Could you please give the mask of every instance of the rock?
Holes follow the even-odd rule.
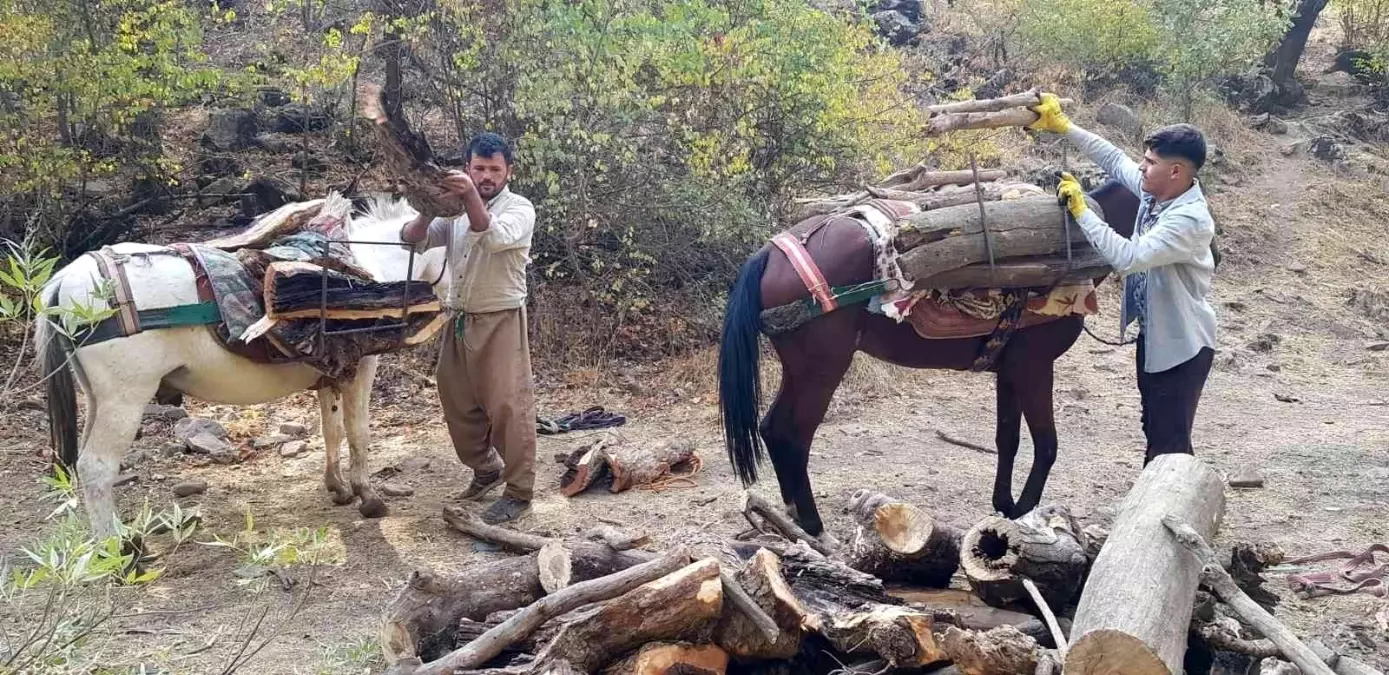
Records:
[[[262,177],[254,180],[242,190],[241,206],[244,216],[253,217],[271,211],[291,202],[303,201],[303,198],[294,187],[284,181],[273,178]]]
[[[283,434],[277,434],[257,439],[253,443],[254,449],[262,449],[282,445],[290,441],[294,440],[294,437]]]
[[[300,440],[294,440],[286,443],[281,447],[279,453],[282,457],[289,458],[297,457],[305,452],[307,448],[307,442]]]
[[[265,126],[271,131],[282,133],[302,133],[326,129],[331,125],[332,119],[324,109],[300,103],[290,103],[283,106],[276,108],[265,116]]]
[[[288,94],[278,88],[267,86],[262,86],[257,92],[257,100],[262,105],[273,108],[285,106],[289,104],[292,100]]]
[[[159,448],[159,453],[165,457],[173,457],[181,455],[186,452],[186,445],[181,441],[168,441]]]
[[[1384,351],[1389,350],[1389,342],[1382,342],[1378,343],[1372,344],[1367,347],[1368,350],[1374,352],[1380,352]]]
[[[900,46],[904,45],[921,32],[920,24],[914,23],[901,12],[894,10],[874,12],[871,17],[876,27],[876,32],[894,46]]]
[[[1323,93],[1331,96],[1344,97],[1358,95],[1363,88],[1362,84],[1356,81],[1354,77],[1348,73],[1342,72],[1334,72],[1322,76],[1317,81],[1315,87],[1317,92]]]
[[[1137,114],[1131,108],[1117,103],[1106,103],[1098,110],[1096,119],[1100,123],[1124,132],[1134,138],[1141,136],[1142,130],[1142,124]]]
[[[181,407],[156,404],[147,404],[143,414],[145,419],[156,419],[173,422],[188,418],[187,412]]]
[[[1324,76],[1334,73],[1344,73],[1352,77],[1358,78],[1366,82],[1373,81],[1377,76],[1374,64],[1374,55],[1367,50],[1346,48],[1338,51],[1331,66],[1322,72]]]
[[[1265,480],[1263,476],[1256,471],[1252,470],[1245,470],[1230,479],[1228,483],[1231,488],[1260,488],[1264,487]]]
[[[119,487],[139,481],[139,473],[129,472],[118,475],[112,483],[113,487]]]
[[[306,426],[300,423],[292,422],[284,422],[279,425],[279,433],[286,436],[295,437],[302,437],[308,434]]]
[[[276,134],[266,133],[260,133],[255,138],[256,144],[261,148],[269,152],[281,154],[287,154],[296,151],[298,144],[292,142]]]
[[[380,486],[379,491],[384,495],[388,497],[408,497],[414,495],[414,489],[410,486],[393,483],[385,483]]]
[[[1251,126],[1256,129],[1264,131],[1271,134],[1280,135],[1286,134],[1289,130],[1286,122],[1269,113],[1262,113],[1255,116],[1251,121]]]
[[[1334,162],[1347,159],[1347,155],[1343,146],[1330,136],[1320,136],[1308,141],[1307,150],[1310,155],[1325,162]]]
[[[145,450],[137,450],[126,455],[120,465],[120,470],[127,471],[146,462],[150,459],[149,451]]]
[[[177,497],[187,497],[205,492],[208,486],[206,481],[199,479],[193,479],[180,482],[172,486],[171,490]]]
[[[431,458],[425,457],[408,457],[398,464],[399,471],[404,472],[421,472],[428,469],[432,462]]]
[[[214,181],[199,191],[197,202],[200,206],[210,206],[228,203],[233,203],[241,199],[246,188],[246,182],[236,176],[225,176]]]
[[[1306,265],[1301,263],[1292,263],[1284,267],[1290,272],[1300,275],[1304,275],[1307,271]]]
[[[215,458],[234,454],[234,448],[226,441],[207,433],[199,433],[185,439],[184,443],[189,452],[209,455]]]
[[[232,152],[254,147],[255,137],[258,132],[256,116],[252,111],[241,109],[223,109],[213,111],[208,128],[200,139],[200,144],[206,149],[223,152]]]
[[[221,440],[227,439],[228,435],[225,429],[216,421],[190,417],[186,417],[176,422],[173,429],[175,438],[181,441],[185,441],[189,438],[201,434],[206,434]]]

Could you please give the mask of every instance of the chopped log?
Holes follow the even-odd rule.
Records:
[[[461,573],[444,575],[428,570],[418,570],[412,573],[405,586],[386,608],[380,637],[381,644],[388,663],[416,656],[431,660],[454,646],[454,631],[463,617],[481,621],[496,612],[524,607],[545,596],[535,555],[527,555],[471,566]],[[650,560],[652,556],[635,552],[616,552],[602,544],[576,544],[571,550],[572,579],[582,581],[600,578]]]
[[[976,263],[914,280],[913,290],[940,289],[1049,287],[1054,284],[1060,286],[1090,282],[1104,277],[1112,273],[1112,266],[1095,250],[1088,248],[1076,251],[1069,262],[1064,255],[1026,256],[997,261],[992,268],[986,263]]]
[[[639,548],[650,543],[650,535],[643,533],[633,533],[623,531],[608,525],[601,525],[589,529],[583,534],[584,538],[603,542],[611,548],[619,551]]]
[[[960,589],[923,589],[898,587],[887,589],[891,596],[905,601],[912,607],[932,614],[938,623],[943,623],[970,630],[985,631],[1002,626],[1011,626],[1046,647],[1056,647],[1050,630],[1043,619],[1018,611],[990,606],[972,592]],[[1070,621],[1061,617],[1058,622],[1064,634],[1069,634]]]
[[[803,542],[821,554],[829,555],[831,551],[824,543],[808,534],[785,513],[775,508],[759,495],[749,490],[744,492],[742,511],[745,515],[755,514],[789,540]],[[748,522],[753,522],[750,517]]]
[[[1025,92],[995,98],[964,101],[933,105],[926,108],[931,115],[980,112],[996,112],[1016,108],[1029,108],[1041,104],[1041,90],[1036,87]],[[1070,105],[1074,102],[1070,99],[1062,98],[1059,102],[1063,105]]]
[[[1091,569],[1074,615],[1069,652],[1063,668],[1068,675],[1086,675],[1116,672],[1170,675],[1181,672],[1201,566],[1167,531],[1161,519],[1171,512],[1197,527],[1202,536],[1214,536],[1224,511],[1224,485],[1217,473],[1200,460],[1188,454],[1163,454],[1151,460],[1122,502],[1108,538]]]
[[[563,462],[568,467],[560,479],[561,494],[567,497],[572,497],[584,491],[605,477],[610,477],[609,466],[605,452],[607,448],[618,443],[618,436],[607,433],[594,440],[572,451]]]
[[[1081,257],[1091,247],[1077,223],[1065,216],[1064,209],[1051,196],[1038,196],[984,203],[983,209],[988,228],[987,240],[980,223],[981,209],[977,204],[971,204],[926,211],[908,216],[901,221],[901,228],[895,240],[901,254],[900,264],[905,275],[911,279],[924,279],[943,272],[989,261],[990,246],[995,262],[1025,256],[1058,256],[1064,259],[1068,241],[1063,222],[1070,230],[1069,242],[1074,257]],[[1098,205],[1088,198],[1092,208],[1098,209]]]
[[[638,651],[604,668],[603,675],[722,675],[726,672],[729,655],[716,645],[693,645],[686,643],[651,643],[641,647]]]
[[[626,592],[568,621],[556,637],[536,658],[537,665],[566,660],[581,672],[593,672],[631,650],[653,641],[697,639],[705,633],[722,611],[723,600],[718,561],[706,559],[688,565]]]
[[[927,136],[935,136],[957,131],[968,130],[993,129],[1015,127],[1025,127],[1034,123],[1040,118],[1037,114],[1027,109],[1013,109],[992,112],[947,113],[934,116],[928,121]]]
[[[665,576],[689,564],[689,556],[683,549],[608,576],[575,584],[538,600],[470,643],[428,663],[421,663],[417,657],[402,658],[388,672],[418,675],[448,675],[455,671],[477,668],[502,652],[504,648],[528,635],[547,620],[579,607],[625,594],[642,585]],[[570,661],[581,672],[591,672],[592,667],[582,667]],[[562,659],[549,658],[537,663],[555,663]]]
[[[247,247],[260,248],[283,236],[302,230],[310,221],[314,219],[328,202],[326,198],[288,203],[268,213],[256,217],[245,231],[232,235],[203,242],[202,245],[226,251],[233,251]]]
[[[754,659],[791,659],[799,650],[803,634],[801,620],[806,613],[781,574],[781,560],[771,551],[761,548],[735,575],[735,585],[745,590],[752,600],[772,621],[774,632],[769,636],[746,612],[725,612],[715,632],[715,642],[734,657]]]
[[[457,194],[446,190],[443,181],[448,173],[437,164],[426,137],[411,129],[402,111],[385,104],[385,91],[376,84],[363,85],[359,98],[361,115],[372,122],[388,173],[402,183],[408,202],[420,213],[440,217],[460,216],[465,212],[464,203]]]
[[[572,561],[570,552],[562,542],[553,541],[544,545],[536,554],[539,578],[542,586],[547,594],[552,594],[570,585],[572,574]]]
[[[307,263],[292,261],[281,261],[269,264],[263,280],[266,316],[272,320],[326,317],[333,320],[348,320],[402,317],[411,314],[441,311],[441,306],[428,281],[401,281],[379,282],[355,277]],[[326,298],[323,289],[323,278],[327,275]]]
[[[824,636],[836,650],[848,654],[876,654],[895,668],[915,668],[945,660],[946,656],[934,633],[935,621],[931,614],[900,606],[867,604],[854,611],[841,607],[832,612],[814,613],[807,619],[807,626]]]
[[[1006,178],[1007,172],[1003,170],[986,170],[978,172],[978,177],[971,171],[961,170],[959,171],[928,171],[917,174],[908,182],[897,185],[888,185],[882,186],[905,191],[919,191],[930,187],[957,185],[968,185],[978,182],[998,181]]]
[[[849,566],[889,582],[903,582],[944,588],[948,586],[960,560],[960,531],[946,524],[935,522],[929,514],[915,506],[869,490],[858,490],[849,500],[849,510],[859,524],[846,552],[846,561]]]
[[[1046,505],[1037,508],[1016,521],[994,516],[985,518],[965,533],[961,546],[961,563],[971,588],[989,605],[1005,607],[1030,599],[1022,579],[1032,579],[1047,603],[1055,607],[1067,606],[1080,588],[1088,561],[1079,534],[1079,528],[1063,506]]]
[[[953,627],[947,627],[941,637],[942,651],[963,675],[1015,675],[1035,672],[1042,650],[1033,639],[1010,627],[999,627],[983,633],[963,630]]]
[[[614,494],[639,486],[647,485],[671,473],[672,469],[689,464],[695,457],[695,444],[691,440],[673,439],[654,449],[644,445],[626,445],[609,448],[606,453],[613,479],[610,489]]]
[[[1250,543],[1246,542],[1237,542],[1231,548],[1228,570],[1238,587],[1267,610],[1272,611],[1280,601],[1279,596],[1265,588],[1267,581],[1262,575],[1265,568],[1283,563],[1285,555],[1281,547],[1271,542]]]
[[[1289,629],[1270,614],[1241,590],[1230,575],[1219,563],[1214,552],[1206,542],[1212,535],[1198,532],[1186,517],[1174,511],[1161,517],[1161,522],[1200,565],[1199,579],[1237,613],[1243,621],[1265,636],[1281,649],[1283,654],[1307,675],[1334,675],[1334,671],[1329,667]]]

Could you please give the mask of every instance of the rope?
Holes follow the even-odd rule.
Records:
[[[1085,333],[1097,341],[1110,346],[1121,347],[1135,343],[1142,335],[1135,335],[1133,338],[1116,342],[1105,339],[1100,337],[1090,330],[1085,321],[1085,316],[1082,314],[1082,327]]]
[[[647,484],[636,486],[637,490],[652,492],[661,492],[671,489],[691,488],[699,486],[694,480],[694,476],[701,472],[703,467],[701,457],[696,453],[692,453],[688,462],[690,469],[687,473],[677,474],[672,471]]]

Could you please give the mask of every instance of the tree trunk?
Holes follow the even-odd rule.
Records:
[[[693,645],[686,643],[652,643],[643,646],[636,652],[604,668],[603,675],[723,675],[726,671],[729,655],[715,645]]]
[[[794,595],[781,574],[781,560],[771,551],[762,548],[736,573],[736,583],[746,591],[760,608],[773,619],[780,632],[774,639],[769,639],[744,612],[725,612],[715,632],[715,642],[735,658],[771,659],[791,659],[799,650],[803,634],[801,619],[807,612]]]
[[[1107,540],[1095,561],[1075,612],[1065,667],[1067,675],[1094,675],[1113,672],[1171,675],[1181,672],[1202,565],[1167,529],[1162,519],[1170,513],[1182,519],[1208,540],[1216,533],[1224,510],[1223,484],[1216,472],[1199,459],[1187,454],[1163,454],[1151,461],[1121,504]]]
[[[1328,4],[1328,0],[1299,0],[1291,25],[1274,53],[1272,79],[1280,88],[1294,81],[1296,68],[1305,49],[1307,41],[1319,15]]]
[[[961,545],[962,566],[972,588],[988,605],[1005,607],[1022,602],[1030,604],[1029,596],[1022,582],[1024,578],[1031,579],[1037,586],[1048,605],[1058,609],[1067,606],[1080,588],[1088,562],[1078,527],[1064,506],[1049,505],[1036,508],[1018,520],[1009,520],[995,516],[987,517],[967,532]]]
[[[702,638],[724,607],[718,561],[706,559],[691,564],[675,572],[630,591],[569,620],[554,639],[536,658],[537,665],[565,660],[582,672],[593,672],[631,650],[653,641]]]
[[[944,652],[963,675],[1015,675],[1034,672],[1041,654],[1039,646],[1033,639],[1010,627],[1001,627],[985,632],[964,631],[950,626],[943,633],[941,639]]]
[[[995,262],[1022,256],[1065,256],[1067,239],[1062,223],[1068,222],[1063,209],[1052,197],[1039,196],[983,203],[988,233],[980,225],[981,212],[977,204],[969,204],[918,213],[904,218],[896,242],[904,275],[911,279],[921,279],[974,264],[989,262],[991,250]],[[1072,221],[1069,225],[1071,250],[1076,258],[1084,257],[1092,249],[1079,226]],[[1087,203],[1098,212],[1098,205],[1087,198]]]
[[[464,616],[480,622],[495,612],[528,606],[546,595],[540,579],[536,556],[532,554],[471,566],[459,574],[443,575],[427,570],[416,570],[397,596],[386,608],[381,640],[388,662],[419,655],[424,660],[430,660],[453,648],[456,627]],[[576,544],[571,550],[572,580],[582,581],[605,576],[649,560],[652,556],[638,552],[616,552],[601,544]]]
[[[935,522],[930,515],[913,505],[867,490],[858,490],[849,501],[849,509],[859,524],[846,553],[846,561],[849,566],[889,582],[901,582],[943,588],[948,586],[960,560],[960,531],[945,524]]]

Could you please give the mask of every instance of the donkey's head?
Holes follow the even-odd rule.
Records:
[[[446,252],[443,247],[432,248],[411,258],[411,249],[406,247],[401,238],[402,227],[419,215],[405,199],[380,195],[370,198],[363,212],[353,217],[349,227],[350,239],[355,242],[381,242],[377,243],[353,243],[352,248],[355,260],[380,281],[400,281],[408,279],[434,283],[435,294],[442,296],[447,286],[445,279]]]

